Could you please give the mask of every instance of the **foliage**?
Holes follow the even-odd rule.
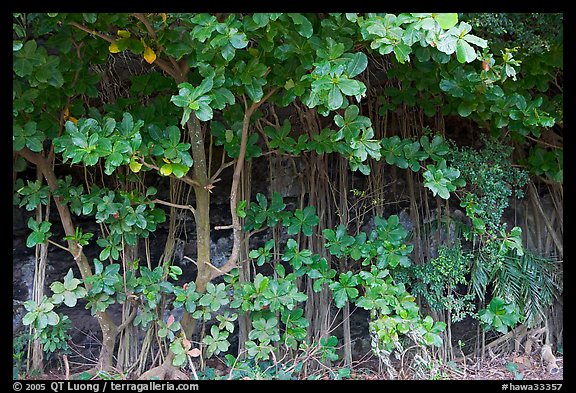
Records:
[[[472,13],[465,16],[473,27],[483,33],[489,33],[493,40],[492,46],[498,44],[502,41],[509,45],[516,45],[522,47],[524,51],[529,54],[534,53],[543,53],[549,50],[551,46],[562,40],[563,34],[563,15],[556,13],[532,13],[528,14],[506,13],[488,13],[484,14],[476,13]]]
[[[511,372],[513,373],[515,381],[516,380],[523,380],[524,378],[523,374],[522,373],[518,371],[518,364],[512,362],[508,362],[506,365],[506,369]]]
[[[450,247],[441,245],[438,250],[438,256],[426,263],[414,266],[411,273],[414,277],[410,280],[414,293],[423,297],[432,309],[450,311],[452,322],[457,322],[463,319],[468,314],[474,315],[474,294],[461,292],[460,288],[468,283],[468,277],[472,262],[473,254],[462,250],[462,245],[458,242]]]
[[[560,294],[563,282],[562,273],[557,262],[552,259],[539,256],[530,251],[526,251],[521,255],[509,250],[493,272],[494,295],[500,297],[512,300],[522,311],[524,322],[527,326],[536,326],[539,320],[544,317],[546,310]]]
[[[489,303],[487,308],[479,310],[478,315],[484,327],[498,331],[502,333],[507,333],[508,329],[515,326],[520,321],[521,317],[520,310],[518,306],[512,302],[508,302],[501,298],[495,297]]]
[[[470,193],[465,195],[460,205],[466,209],[466,213],[473,221],[475,232],[483,235],[484,229],[490,234],[503,229],[501,218],[504,211],[509,205],[509,197],[514,196],[521,199],[524,194],[523,189],[528,179],[526,171],[513,166],[511,159],[512,148],[493,139],[487,139],[483,137],[481,141],[485,144],[482,149],[476,150],[469,148],[460,148],[454,147],[450,150],[449,157],[451,164],[461,172],[464,179],[475,188]]]
[[[470,272],[470,284],[480,298],[493,283],[495,296],[480,316],[486,325],[501,331],[520,320],[520,313],[538,311],[528,282],[518,274],[515,264],[537,262],[523,248],[519,226],[509,231],[500,221],[514,191],[518,196],[528,176],[511,162],[511,140],[529,150],[524,164],[531,173],[563,181],[563,151],[529,145],[562,120],[561,101],[544,95],[556,74],[559,50],[553,59],[539,59],[530,70],[530,53],[499,43],[496,51],[482,35],[486,27],[497,26],[498,37],[513,24],[513,33],[525,41],[534,36],[516,16],[460,16],[455,13],[381,13],[131,14],[13,13],[13,148],[19,180],[14,182],[14,203],[30,211],[54,201],[67,232],[63,237],[83,275],[75,279],[71,268],[62,281],[51,282],[52,297],[25,303],[24,324],[33,326],[50,351],[65,349],[67,322],[52,309],[61,304],[74,308],[80,298],[99,320],[112,304],[132,301],[138,312],[131,323],[142,330],[154,327],[174,356],[172,366],[186,367],[194,357],[226,356],[233,377],[294,379],[312,358],[324,363],[336,361],[337,337],[324,337],[314,344],[309,340],[309,322],[303,309],[310,296],[325,290],[336,309],[354,305],[370,311],[374,351],[392,352],[406,336],[421,346],[440,346],[445,325],[421,314],[414,295],[420,290],[429,302],[461,314],[468,298],[455,299],[456,287],[467,283],[465,276]],[[260,269],[247,280],[240,280],[238,269],[224,266],[225,281],[216,283],[210,257],[198,261],[195,282],[177,283],[184,270],[168,261],[155,267],[125,258],[125,250],[150,237],[167,218],[163,205],[193,210],[199,231],[211,226],[199,201],[209,199],[221,171],[234,164],[236,182],[244,161],[263,156],[262,145],[275,154],[305,158],[338,155],[346,159],[351,171],[368,177],[378,161],[414,172],[433,196],[446,200],[458,197],[472,223],[467,239],[480,242],[480,252],[474,261],[460,245],[442,248],[438,257],[419,268],[409,258],[414,248],[397,215],[375,216],[373,230],[350,233],[346,224],[324,227],[327,212],[301,199],[301,205],[289,209],[280,193],[256,194],[255,200],[236,201],[235,189],[230,194],[235,246],[240,232],[250,233],[275,227],[287,235],[285,243],[272,238],[247,253]],[[495,134],[482,150],[455,147],[435,131],[424,128],[419,136],[382,135],[381,125],[365,113],[364,99],[371,93],[368,76],[379,59],[388,63],[387,78],[393,82],[382,90],[380,116],[403,105],[421,107],[426,117],[455,115],[473,121]],[[196,194],[196,208],[163,201],[155,180],[167,178],[190,185]],[[147,67],[126,77],[127,88],[105,91],[106,75],[98,70],[121,58]],[[278,119],[273,108],[289,108],[322,116],[317,130],[304,130],[288,118]],[[238,317],[246,316],[250,323],[243,361],[228,353]],[[53,241],[50,217],[44,221],[29,220],[28,248]],[[175,320],[181,310],[208,331],[193,349],[183,319]],[[548,284],[543,300],[549,304],[556,283],[544,263],[533,276]],[[100,225],[100,233],[85,233],[74,221],[89,219]],[[401,281],[401,273],[410,268],[427,289]],[[212,172],[212,147],[223,147],[222,166]],[[25,165],[35,164],[45,179],[29,180]],[[254,123],[272,113],[276,123],[265,121],[260,134],[252,130]],[[89,263],[82,249],[91,246],[99,247],[98,257]],[[515,285],[507,294],[502,284],[508,277]],[[349,370],[342,368],[330,377],[345,378]],[[515,317],[504,318],[502,310],[514,312]],[[550,50],[559,46],[547,35]],[[292,357],[291,361],[278,361],[279,355]],[[326,249],[311,246],[315,240]],[[313,294],[303,288],[310,282]]]
[[[72,268],[68,272],[64,279],[63,283],[56,281],[51,284],[49,288],[53,291],[52,300],[53,304],[58,305],[62,303],[69,307],[74,307],[76,304],[78,299],[86,296],[87,292],[84,287],[80,286],[81,281],[73,276]]]
[[[22,322],[25,326],[32,325],[36,330],[41,331],[49,325],[53,326],[58,324],[60,320],[59,315],[53,310],[54,306],[50,298],[44,296],[39,304],[31,300],[24,302],[24,306],[28,313],[24,317]]]
[[[26,352],[29,340],[32,335],[26,333],[22,333],[17,335],[13,339],[13,380],[22,379],[22,372],[25,372],[26,364]]]
[[[72,322],[67,316],[61,315],[59,323],[53,326],[50,325],[41,331],[39,338],[45,352],[52,353],[59,351],[66,353],[69,349],[68,343],[71,339],[69,332]]]

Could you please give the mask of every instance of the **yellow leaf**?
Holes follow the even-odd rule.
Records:
[[[160,173],[165,176],[167,176],[171,174],[172,172],[172,168],[171,164],[164,164],[160,169]]]
[[[167,14],[166,13],[162,13],[160,14],[162,18],[164,24],[166,24],[167,16]]]
[[[170,160],[164,157],[162,157],[162,160],[166,163],[170,164],[172,162]]]
[[[140,162],[136,161],[135,156],[132,156],[130,162],[129,166],[131,170],[135,173],[139,172],[142,166],[142,165]]]
[[[111,43],[108,49],[110,53],[119,53],[120,51],[117,44],[115,43]]]
[[[65,122],[68,121],[70,121],[74,123],[75,124],[77,124],[78,120],[70,115],[69,108],[67,107],[66,106],[63,110],[62,115]]]
[[[125,30],[118,30],[117,33],[117,35],[123,38],[128,38],[132,35],[131,34],[129,31]]]
[[[156,55],[153,50],[149,47],[145,47],[144,52],[144,59],[150,64],[152,64],[156,59]]]

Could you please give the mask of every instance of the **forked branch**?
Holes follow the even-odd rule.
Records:
[[[252,114],[273,94],[278,90],[277,86],[268,92],[260,101],[252,103],[246,110],[243,118],[241,139],[240,146],[239,155],[237,159],[232,180],[230,195],[230,210],[232,219],[233,239],[233,247],[228,261],[219,269],[213,267],[212,274],[212,279],[228,272],[237,266],[237,262],[239,255],[241,243],[241,234],[242,230],[239,218],[236,211],[237,203],[237,194],[239,186],[240,178],[244,165],[249,129],[249,125]]]

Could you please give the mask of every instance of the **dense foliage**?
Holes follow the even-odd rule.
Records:
[[[528,263],[520,225],[509,229],[502,218],[512,197],[523,198],[530,176],[561,186],[563,179],[562,145],[552,138],[562,127],[562,43],[546,27],[560,16],[474,15],[446,13],[356,14],[259,13],[255,14],[27,14],[13,16],[13,113],[14,203],[30,212],[55,206],[65,235],[56,239],[54,221],[30,218],[27,247],[55,244],[71,253],[71,268],[62,280],[49,283],[50,295],[27,301],[24,319],[46,352],[67,351],[69,319],[57,310],[82,302],[99,323],[104,337],[98,363],[88,374],[112,372],[118,337],[135,327],[138,336],[152,331],[164,354],[160,363],[145,360],[143,378],[182,378],[181,368],[205,379],[218,377],[204,364],[208,358],[224,358],[233,378],[297,378],[308,375],[316,363],[335,365],[343,355],[337,349],[341,339],[311,320],[308,310],[318,298],[347,315],[351,306],[369,311],[373,353],[386,363],[393,352],[402,353],[409,342],[426,354],[446,345],[446,324],[472,314],[485,328],[504,333],[526,319],[534,327],[562,289],[549,265],[534,263],[547,289],[538,304],[526,291],[531,281],[517,277],[518,288],[502,286],[516,263]],[[329,213],[304,199],[293,209],[277,191],[248,198],[239,191],[246,163],[269,155],[313,160],[341,156],[350,175],[366,178],[393,167],[420,178],[427,196],[441,204],[452,200],[466,211],[461,238],[441,245],[430,261],[413,260],[413,235],[395,214],[373,214],[371,229],[353,231],[343,212]],[[386,85],[379,97],[378,116],[419,107],[427,118],[456,116],[488,131],[476,145],[460,146],[429,126],[412,135],[385,134],[365,104],[371,94],[367,76],[376,62],[387,62]],[[195,280],[182,283],[183,268],[175,263],[170,246],[161,260],[151,261],[135,251],[180,210],[192,215],[196,226]],[[224,264],[213,264],[210,248],[210,195],[229,192],[218,184],[223,171],[233,171],[229,200],[233,246]],[[194,191],[194,205],[168,196],[153,179],[183,185]],[[275,115],[284,109],[306,113],[319,119],[317,133],[287,116]],[[270,235],[263,243],[245,251],[250,235],[261,232],[286,234],[286,242]],[[451,320],[435,320],[421,310],[417,295],[435,311],[450,311]],[[111,305],[130,306],[119,326],[109,316]],[[112,82],[106,68],[121,63],[129,70]],[[98,233],[83,232],[79,218],[92,220],[102,228]],[[237,354],[231,351],[232,336],[243,330]],[[84,249],[96,244],[99,256],[90,261]],[[346,371],[331,371],[330,378],[342,378]],[[34,166],[41,175],[35,179],[28,170]],[[212,157],[217,148],[223,158]]]

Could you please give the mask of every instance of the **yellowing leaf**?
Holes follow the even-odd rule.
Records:
[[[110,53],[119,53],[120,51],[117,44],[115,43],[111,43],[108,48]]]
[[[145,47],[143,56],[146,61],[150,64],[152,64],[156,59],[156,55],[153,50],[149,47]]]
[[[172,165],[170,164],[164,164],[160,169],[160,173],[165,176],[167,176],[171,174],[172,172]]]
[[[78,120],[75,118],[71,116],[70,117],[69,108],[67,107],[65,107],[62,113],[64,121],[70,121],[74,123],[75,124],[77,124]]]
[[[131,34],[129,31],[125,30],[118,30],[117,33],[117,35],[123,38],[130,38]]]
[[[167,19],[167,15],[168,14],[164,13],[159,14],[161,15],[163,22],[164,23],[166,24]]]
[[[170,164],[172,162],[170,160],[164,157],[161,159],[166,163]]]
[[[294,87],[295,85],[294,81],[291,79],[287,80],[284,86],[285,89],[288,90]]]
[[[131,170],[135,173],[139,172],[142,166],[142,164],[136,160],[134,156],[132,156],[130,162],[129,166]]]

